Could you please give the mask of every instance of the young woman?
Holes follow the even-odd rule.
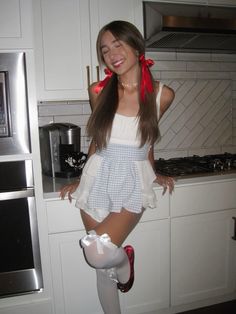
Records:
[[[132,287],[134,279],[134,248],[128,245],[123,248],[122,244],[139,221],[145,209],[156,206],[156,200],[152,182],[156,182],[164,187],[164,193],[168,187],[170,193],[174,186],[173,178],[157,175],[154,170],[153,146],[158,137],[158,121],[170,105],[174,98],[173,90],[157,81],[154,81],[149,69],[153,62],[144,58],[145,48],[144,39],[134,25],[124,21],[113,21],[102,28],[97,38],[97,51],[99,61],[106,66],[106,75],[105,80],[91,84],[89,91],[92,113],[88,122],[87,131],[92,140],[89,148],[88,159],[79,182],[63,187],[60,193],[63,199],[67,193],[70,201],[72,196],[76,198],[76,205],[81,211],[81,215],[87,234],[80,241],[87,263],[96,270],[98,295],[105,314],[120,314],[120,309],[118,289],[122,292],[126,292]]]

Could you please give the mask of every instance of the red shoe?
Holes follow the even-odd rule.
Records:
[[[134,248],[130,245],[128,245],[124,247],[124,249],[128,257],[130,266],[130,276],[129,280],[125,283],[117,283],[117,287],[120,291],[124,293],[129,291],[132,287],[134,282],[134,259],[135,255],[134,252]]]

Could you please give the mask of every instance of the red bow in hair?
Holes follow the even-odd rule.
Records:
[[[105,68],[104,71],[106,75],[106,77],[96,85],[95,90],[96,93],[99,93],[101,90],[102,89],[106,86],[109,80],[112,76],[113,74],[113,72],[107,68]]]
[[[155,62],[151,59],[145,59],[145,58],[144,54],[142,54],[139,59],[141,64],[141,70],[142,74],[140,87],[141,99],[144,103],[145,99],[145,97],[146,91],[150,93],[154,91],[153,89],[153,85],[149,69],[154,63]]]

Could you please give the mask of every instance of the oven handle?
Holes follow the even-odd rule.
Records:
[[[31,197],[35,196],[34,195],[34,188],[26,188],[28,189],[23,189],[14,191],[0,192],[0,201],[6,200],[17,199]]]
[[[233,234],[232,239],[236,241],[236,217],[232,217],[232,218],[234,221],[234,236]]]

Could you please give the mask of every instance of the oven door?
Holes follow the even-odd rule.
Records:
[[[4,162],[0,163],[0,254],[0,297],[31,292],[39,291],[43,288],[43,284],[40,257],[37,220],[36,207],[32,174],[32,160],[26,160],[24,161]]]
[[[0,193],[0,250],[1,254],[0,263],[0,296],[38,291],[43,288],[40,260],[38,237],[37,228],[36,213],[34,193],[34,189],[27,189],[25,190]]]

